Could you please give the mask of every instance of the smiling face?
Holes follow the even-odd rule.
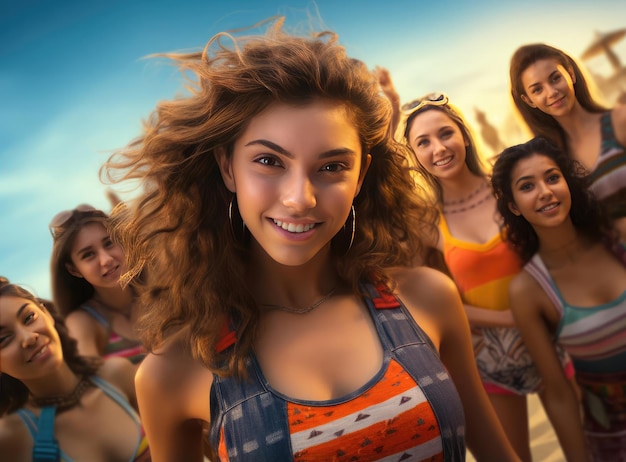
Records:
[[[232,158],[223,155],[217,156],[227,188],[236,194],[240,213],[255,242],[275,261],[284,265],[295,266],[304,264],[329,245],[330,240],[344,225],[348,217],[354,197],[358,194],[369,163],[369,155],[364,166],[362,162],[362,151],[358,132],[343,105],[319,100],[308,104],[297,106],[274,104],[252,119],[234,146]]]
[[[568,185],[556,163],[549,157],[536,153],[518,161],[513,168],[511,174],[511,185],[514,202],[508,206],[514,214],[523,216],[533,227],[552,227],[557,226],[568,220],[571,207],[571,195]]]
[[[450,179],[466,168],[466,150],[468,143],[458,125],[445,113],[436,109],[431,109],[418,114],[413,119],[408,134],[408,141],[418,160],[425,170],[439,179]]]
[[[102,288],[119,287],[119,278],[124,270],[124,254],[121,247],[112,241],[106,229],[101,223],[93,222],[84,225],[76,235],[70,253],[71,264],[67,264],[68,271],[74,276],[83,278],[96,288]]]
[[[40,305],[30,300],[10,295],[2,295],[0,301],[0,371],[22,381],[40,378],[49,369],[53,369],[63,361],[63,355],[59,337],[54,325],[53,317]]]
[[[536,60],[521,73],[521,80],[524,92],[521,96],[524,102],[530,106],[554,117],[558,117],[568,114],[577,102],[574,90],[575,77],[572,69],[567,69],[554,58]]]

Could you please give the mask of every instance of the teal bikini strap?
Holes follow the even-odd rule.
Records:
[[[56,406],[47,406],[42,408],[38,422],[38,430],[35,438],[33,450],[33,462],[58,462],[60,459],[60,451],[58,443],[54,436],[54,423],[56,410]]]

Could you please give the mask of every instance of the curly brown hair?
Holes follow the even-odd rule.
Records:
[[[365,280],[389,281],[386,270],[395,266],[409,266],[422,255],[424,233],[435,233],[436,210],[415,192],[416,186],[405,163],[409,152],[388,133],[392,107],[380,91],[376,78],[361,61],[349,58],[334,33],[326,31],[308,36],[289,35],[277,19],[264,35],[235,38],[232,34],[219,34],[211,39],[202,52],[158,55],[171,59],[190,80],[187,96],[159,103],[144,127],[143,135],[110,157],[100,173],[107,181],[138,180],[143,188],[140,196],[112,213],[114,238],[120,241],[126,252],[129,270],[127,280],[136,282],[144,312],[139,321],[144,343],[151,352],[173,334],[186,327],[184,339],[192,354],[213,371],[222,374],[239,373],[251,346],[259,316],[258,308],[246,287],[242,287],[247,261],[245,244],[235,239],[228,219],[231,194],[225,186],[215,156],[218,151],[232,157],[234,144],[252,118],[274,103],[300,105],[321,99],[342,103],[359,133],[363,156],[371,153],[372,161],[359,194],[354,201],[357,219],[356,235],[349,253],[332,245],[333,262],[340,277],[358,294],[359,283]],[[226,320],[236,320],[237,340],[234,350],[225,357],[216,355],[215,346]],[[132,279],[144,269],[140,282]]]

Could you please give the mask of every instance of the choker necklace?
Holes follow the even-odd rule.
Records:
[[[488,186],[487,182],[483,182],[476,190],[471,193],[466,197],[458,200],[447,202],[443,201],[442,204],[444,206],[449,206],[461,204],[465,203],[469,201],[475,196]]]
[[[58,413],[69,409],[77,405],[84,394],[89,387],[93,386],[92,382],[86,377],[82,377],[77,384],[73,391],[66,395],[61,395],[38,397],[31,395],[30,402],[37,407],[55,406]]]
[[[301,308],[291,307],[275,304],[261,304],[261,305],[269,308],[278,310],[294,314],[304,314],[308,313],[325,302],[333,296],[337,288],[333,288],[333,289],[320,299],[311,305],[307,307]]]

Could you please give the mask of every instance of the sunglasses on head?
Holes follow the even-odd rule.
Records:
[[[65,210],[60,212],[53,217],[49,225],[49,229],[52,236],[54,238],[58,237],[64,230],[64,226],[74,217],[79,213],[99,212],[99,210],[88,204],[80,204],[75,208],[71,210]]]
[[[412,114],[422,108],[426,106],[442,106],[447,104],[449,100],[446,94],[439,92],[434,92],[421,97],[414,100],[401,106],[402,113],[408,116]]]

